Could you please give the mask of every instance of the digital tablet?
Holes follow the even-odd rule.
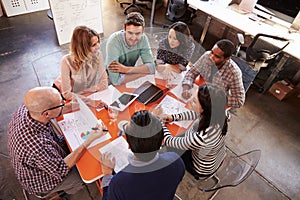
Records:
[[[126,109],[126,108],[140,95],[131,93],[125,92],[123,92],[118,98],[114,100],[112,104],[109,105],[112,106],[117,110],[122,111]]]

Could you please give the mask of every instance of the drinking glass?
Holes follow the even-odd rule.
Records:
[[[119,112],[115,107],[110,106],[109,108],[108,106],[108,113],[110,120],[110,124],[113,123],[114,123],[118,120],[117,119]]]

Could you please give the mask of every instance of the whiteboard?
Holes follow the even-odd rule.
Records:
[[[101,0],[49,0],[50,5],[54,22],[58,40],[59,45],[65,44],[70,42],[74,28],[80,25],[84,25],[97,31],[99,34],[103,32],[102,11]]]

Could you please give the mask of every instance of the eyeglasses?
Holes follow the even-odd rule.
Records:
[[[55,109],[64,107],[65,105],[64,101],[61,102],[63,103],[57,106],[53,107],[47,109],[42,112],[43,113],[46,111],[50,110],[54,110]]]

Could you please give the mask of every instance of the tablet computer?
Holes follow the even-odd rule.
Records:
[[[139,95],[137,94],[125,92],[123,92],[120,96],[111,103],[110,106],[114,107],[117,110],[122,111],[126,109],[136,98],[138,98]]]

